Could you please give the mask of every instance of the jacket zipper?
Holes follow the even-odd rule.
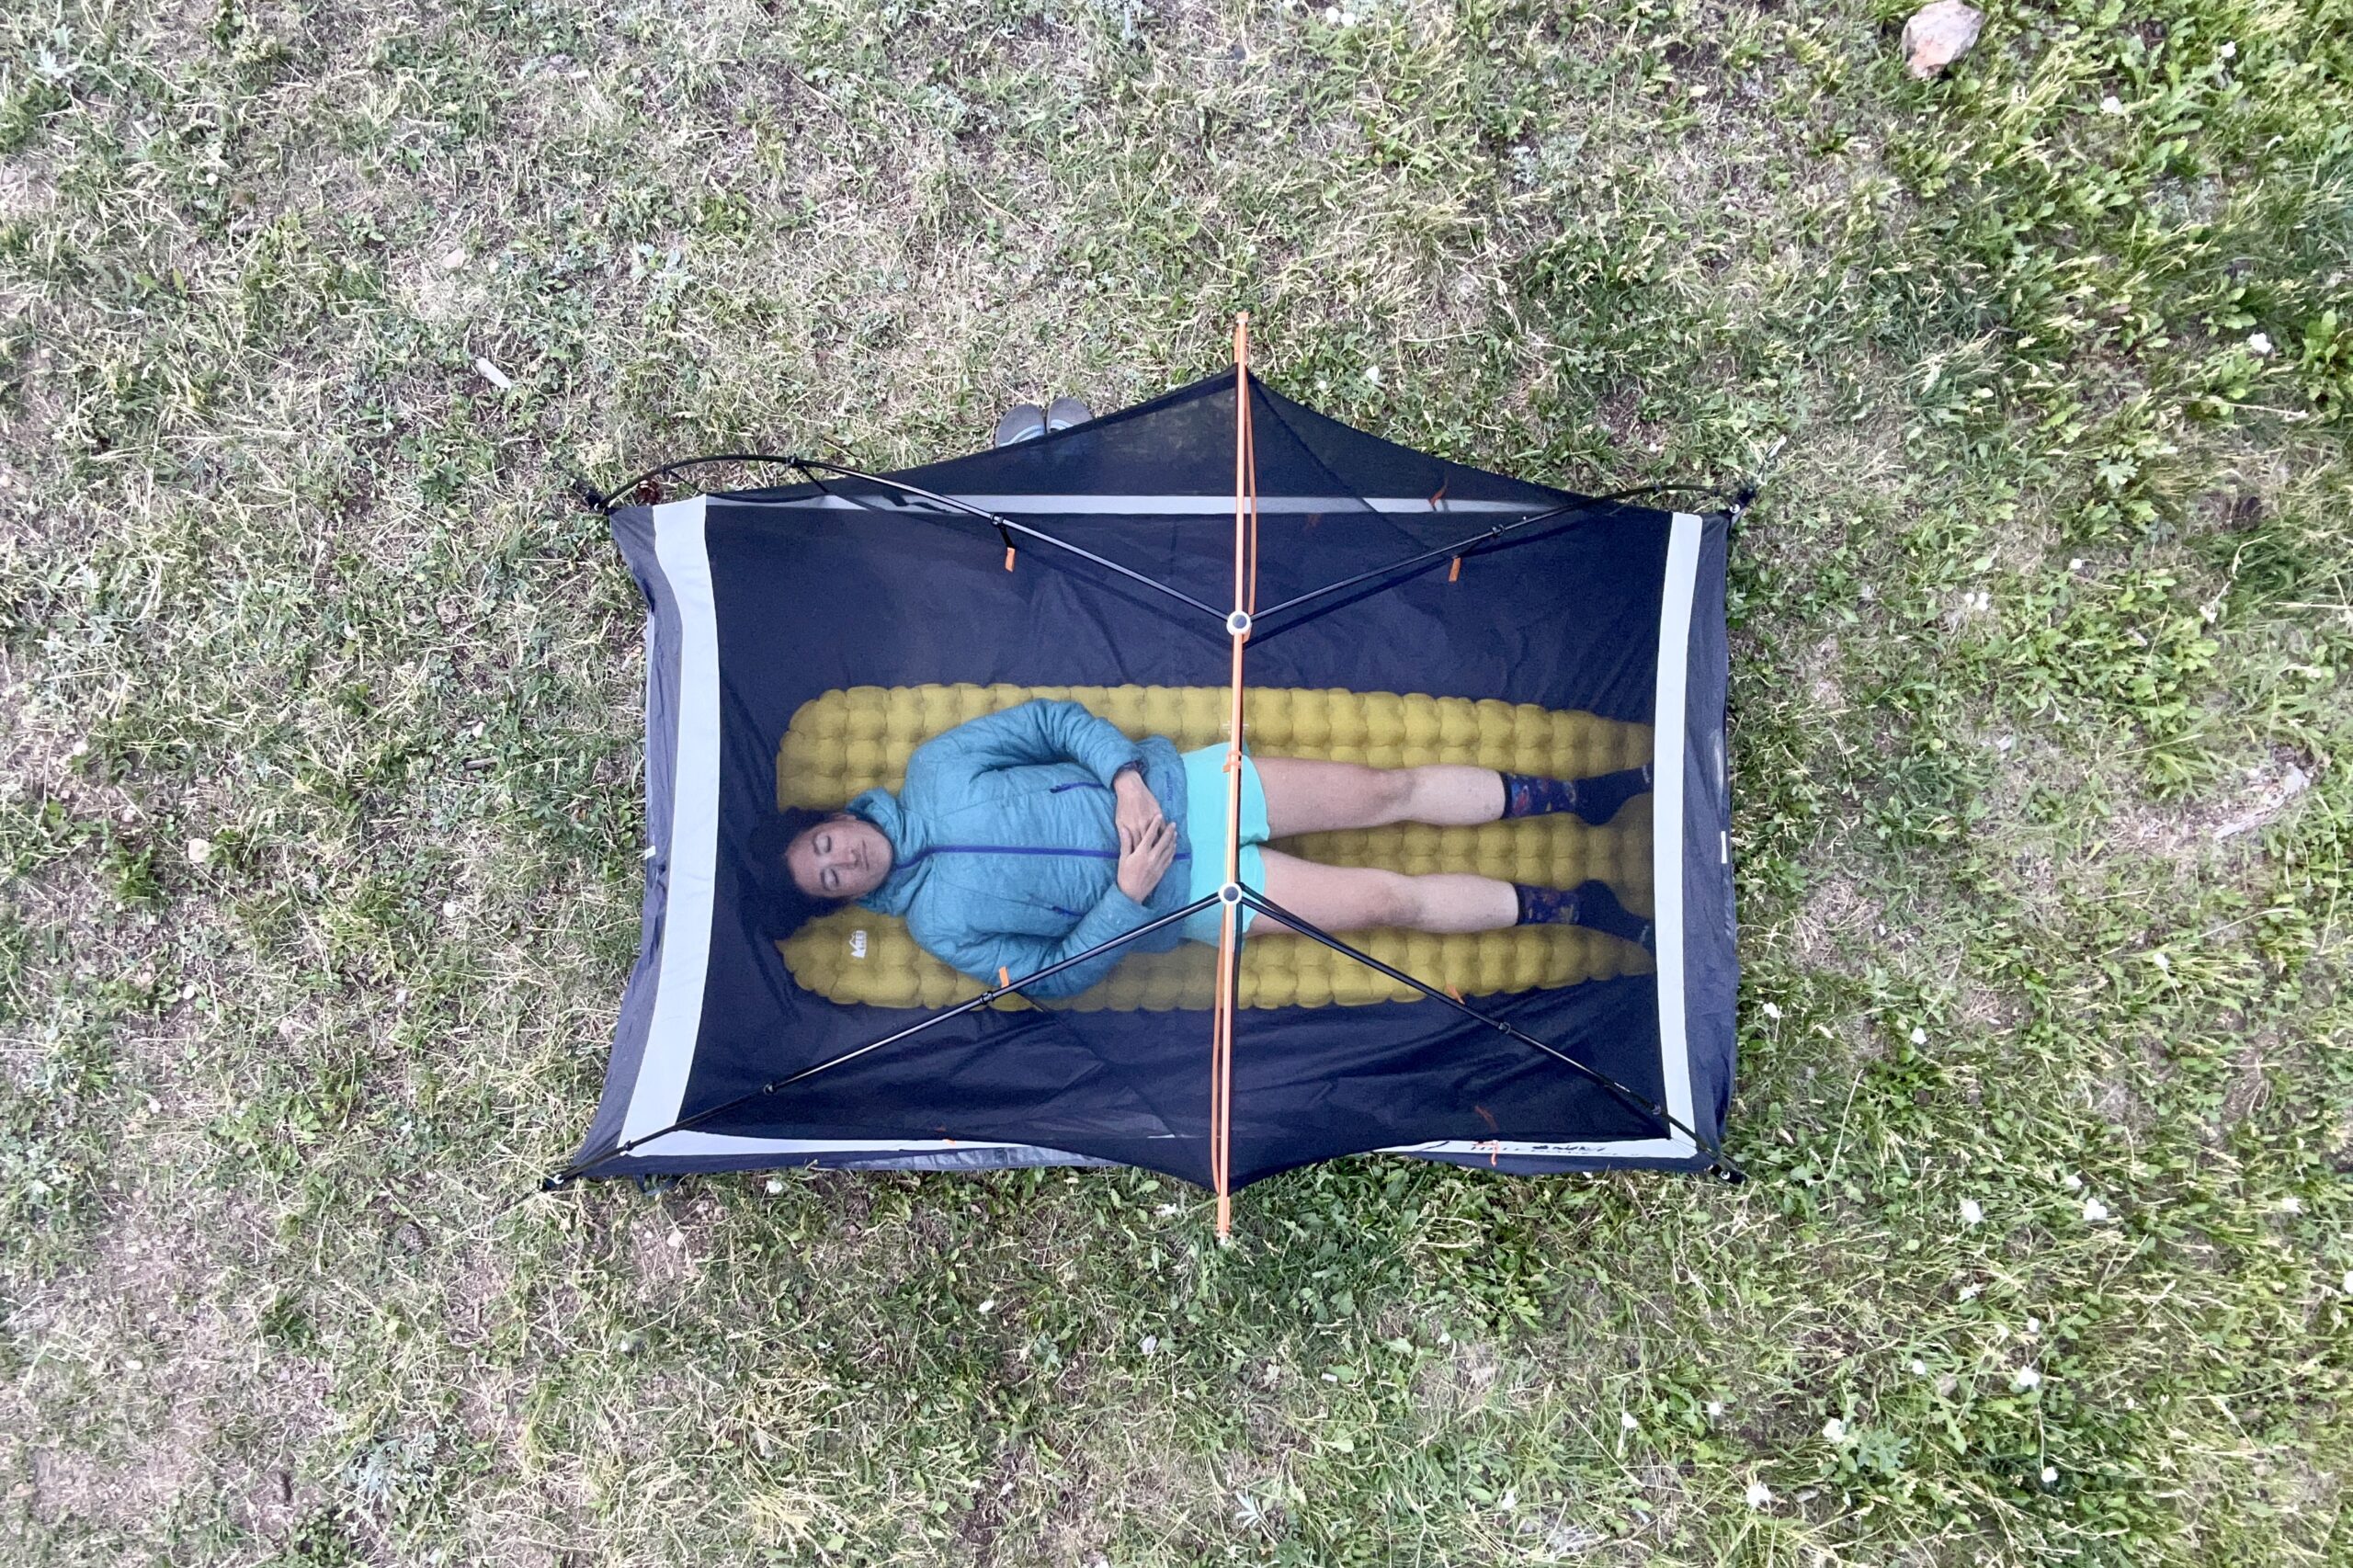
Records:
[[[933,855],[942,853],[991,854],[1041,857],[1071,857],[1117,860],[1120,851],[1108,849],[1099,849],[960,844],[941,844],[927,846],[904,863],[909,865]],[[1178,850],[1175,858],[1190,858],[1190,850]]]

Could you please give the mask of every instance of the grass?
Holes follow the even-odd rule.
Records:
[[[2341,0],[1996,3],[1976,51],[1937,82],[1902,74],[1898,6],[1350,0],[1353,15],[1154,0],[660,5],[18,2],[0,30],[0,1549],[44,1563],[2323,1563],[2347,1561],[2353,1360],[2353,1000],[2346,994],[2353,742],[2353,14]],[[1582,488],[1763,474],[1734,556],[1736,829],[1744,950],[1738,1191],[1655,1176],[1522,1182],[1364,1158],[1256,1187],[1221,1251],[1199,1195],[1137,1173],[736,1177],[516,1201],[580,1132],[637,929],[640,620],[611,549],[563,484],[731,443],[835,443],[878,465],[972,446],[1007,400],[1075,387],[1109,407],[1219,367],[1235,308],[1283,389],[1404,442]]]

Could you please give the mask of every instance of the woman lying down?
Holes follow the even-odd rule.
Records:
[[[1074,701],[1037,699],[958,725],[914,750],[899,793],[870,789],[839,812],[790,811],[783,824],[787,929],[847,901],[904,920],[919,946],[963,973],[989,983],[1032,974],[1214,892],[1223,881],[1226,745],[1183,753],[1162,736],[1136,742]],[[1571,781],[1458,764],[1384,769],[1352,763],[1244,756],[1240,882],[1306,922],[1334,933],[1392,926],[1433,933],[1477,932],[1522,925],[1578,925],[1650,947],[1652,930],[1597,880],[1571,890],[1542,889],[1467,873],[1415,874],[1322,865],[1263,846],[1272,838],[1411,822],[1453,826],[1567,811],[1597,825],[1652,786],[1648,766]],[[1219,940],[1221,911],[1216,906],[1023,989],[1040,999],[1072,996],[1100,981],[1127,951]]]

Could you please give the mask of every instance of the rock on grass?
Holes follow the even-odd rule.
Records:
[[[1984,14],[1957,0],[1936,0],[1914,14],[1905,25],[1902,37],[1908,69],[1913,77],[1924,79],[1938,74],[1967,51],[1978,39]]]

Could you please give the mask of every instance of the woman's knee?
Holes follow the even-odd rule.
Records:
[[[1364,925],[1369,927],[1409,927],[1418,926],[1423,912],[1421,892],[1415,879],[1404,874],[1383,871],[1368,872],[1362,899]]]

